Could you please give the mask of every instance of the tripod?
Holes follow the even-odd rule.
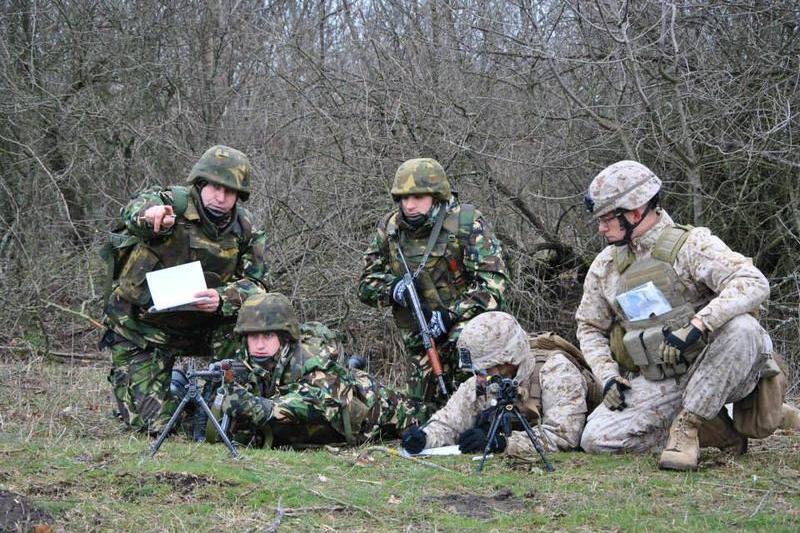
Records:
[[[477,468],[477,473],[481,472],[501,424],[503,428],[503,433],[507,438],[511,433],[511,416],[513,415],[521,424],[535,449],[541,458],[545,466],[546,472],[553,472],[554,468],[545,456],[544,451],[541,445],[528,422],[521,414],[518,409],[512,402],[516,396],[516,387],[514,387],[513,394],[500,394],[488,435],[487,442],[482,458]]]
[[[207,371],[195,371],[194,360],[190,359],[186,375],[188,381],[185,387],[186,391],[181,401],[165,427],[151,447],[150,452],[151,458],[155,455],[177,421],[187,404],[192,401],[203,410],[215,429],[226,445],[232,458],[239,458],[235,447],[225,433],[203,397],[197,383],[197,377],[209,378],[213,381],[222,381],[225,372],[217,365],[211,365]]]

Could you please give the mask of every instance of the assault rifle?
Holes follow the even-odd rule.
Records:
[[[414,283],[414,279],[400,246],[396,247],[405,272],[403,276],[403,281],[408,299],[411,305],[412,311],[417,321],[424,347],[434,375],[443,396],[448,395],[443,376],[443,371],[441,361],[433,338],[430,332],[430,328],[425,318]]]
[[[227,428],[223,428],[214,415],[203,396],[202,391],[197,382],[198,378],[204,378],[213,383],[232,383],[236,377],[237,369],[236,361],[228,359],[210,364],[207,370],[195,371],[194,359],[190,359],[185,373],[187,380],[185,384],[185,392],[180,403],[164,428],[150,448],[150,456],[153,457],[157,452],[172,430],[187,404],[191,401],[200,408],[214,428],[216,432],[228,447],[231,457],[238,458],[238,454],[235,447],[226,434]],[[221,392],[224,395],[224,389],[220,386]]]

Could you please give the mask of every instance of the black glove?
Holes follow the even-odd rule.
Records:
[[[428,307],[424,306],[422,308],[424,316],[429,328],[431,336],[435,339],[437,339],[447,334],[453,326],[455,317],[448,309],[439,309],[431,311]]]
[[[389,293],[393,302],[402,307],[410,307],[410,300],[407,295],[406,285],[404,277],[398,277],[391,284]],[[412,282],[418,296],[420,295],[420,288],[416,278],[412,278]]]
[[[417,426],[411,426],[404,431],[401,437],[402,447],[411,454],[416,454],[422,451],[425,447],[427,438],[425,432]]]
[[[660,354],[663,361],[668,365],[673,366],[677,364],[681,358],[688,362],[684,357],[685,352],[693,345],[702,338],[702,331],[690,324],[682,328],[672,331],[668,327],[664,327],[662,331],[664,339],[660,347]]]
[[[631,388],[630,382],[619,375],[608,380],[605,384],[603,390],[603,402],[609,410],[623,410],[628,406],[626,405],[624,391]]]
[[[485,450],[488,436],[485,430],[476,427],[465,431],[459,436],[458,441],[459,450],[463,453],[471,453],[482,452]],[[507,442],[504,435],[497,433],[489,449],[490,452],[501,452],[506,449]]]
[[[359,355],[353,355],[348,358],[347,363],[347,368],[350,369],[364,370],[367,366],[367,362],[365,358]]]

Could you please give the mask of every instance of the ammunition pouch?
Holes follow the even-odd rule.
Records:
[[[701,338],[682,355],[686,361],[673,366],[665,364],[660,355],[660,348],[664,339],[663,328],[678,329],[686,325],[696,313],[690,304],[685,304],[663,315],[653,318],[635,321],[625,321],[620,326],[625,332],[622,338],[622,345],[624,352],[642,375],[650,381],[657,381],[682,375],[687,371],[693,361],[699,356],[706,346],[706,342]]]

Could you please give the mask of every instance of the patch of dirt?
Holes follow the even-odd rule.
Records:
[[[21,495],[15,494],[4,490],[0,490],[0,532],[25,531],[30,531],[35,529],[38,531],[53,531],[52,527],[54,520],[50,514],[32,505],[28,499]]]
[[[447,494],[440,496],[432,496],[422,497],[421,504],[431,504],[442,508],[446,511],[468,517],[482,519],[492,518],[495,514],[518,513],[532,508],[535,496],[532,492],[521,498],[514,497],[512,491],[508,489],[502,489],[493,496],[486,496],[471,494]]]
[[[135,473],[137,474],[125,473],[118,477],[135,477],[140,483],[150,480],[171,486],[174,490],[182,494],[186,494],[190,493],[197,488],[205,486],[234,486],[239,483],[228,481],[221,481],[184,472],[158,472],[151,474]]]

